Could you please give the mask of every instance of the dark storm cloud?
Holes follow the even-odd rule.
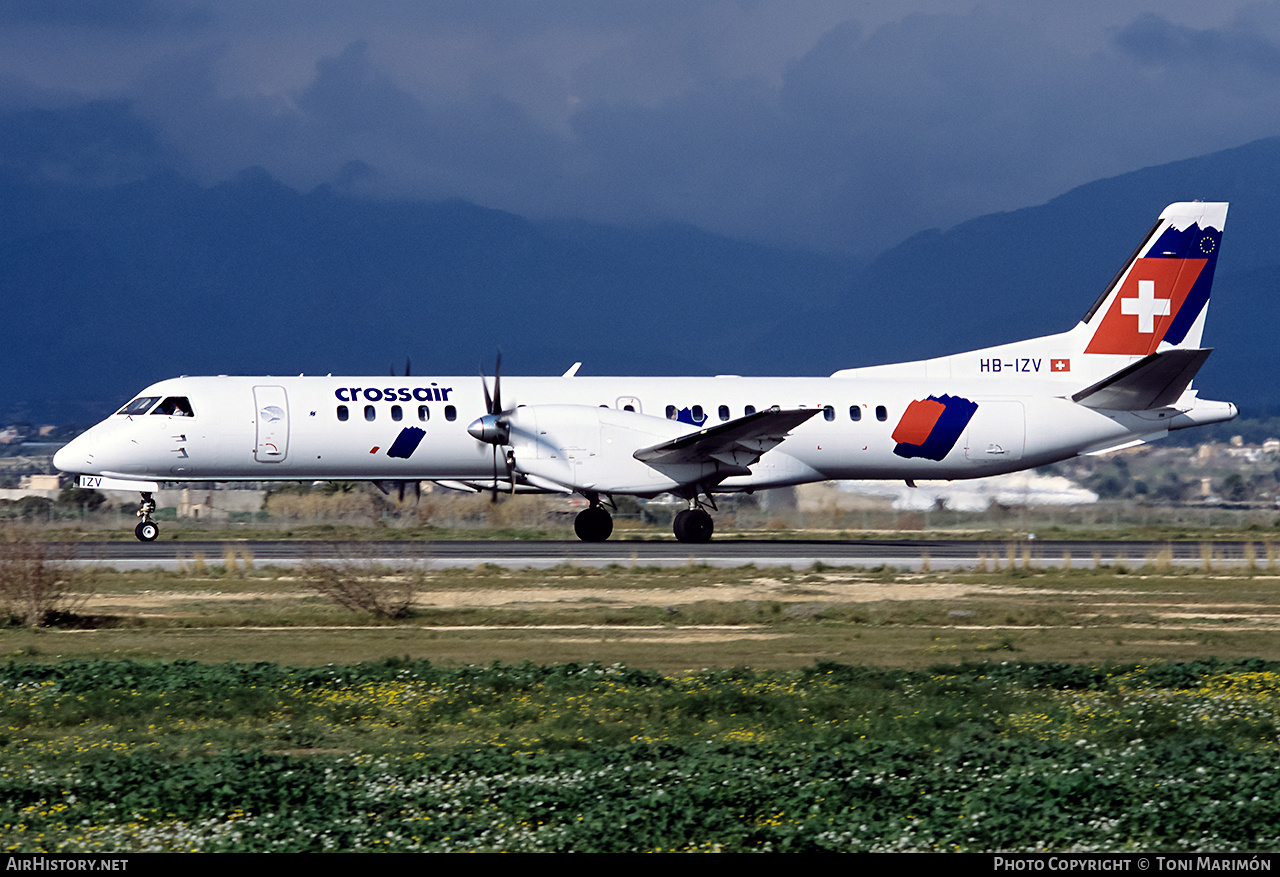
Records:
[[[160,0],[0,0],[0,24],[103,29],[111,31],[147,31],[159,29],[200,27],[212,23],[213,15],[205,6],[195,4],[164,2]]]
[[[1116,34],[1115,43],[1119,48],[1144,65],[1177,68],[1194,68],[1206,73],[1239,72],[1251,73],[1270,78],[1280,77],[1280,46],[1262,35],[1237,25],[1227,28],[1197,29],[1172,23],[1156,14],[1146,12]]]
[[[1165,1],[1156,15],[1144,0],[1084,0],[1068,9],[1001,0],[965,7],[944,0],[772,2],[453,2],[212,2],[21,3],[1,1],[0,102],[23,106],[97,98],[127,100],[167,149],[208,184],[258,165],[298,189],[327,182],[379,197],[454,197],[534,216],[577,216],[613,222],[677,221],[773,243],[868,254],[919,230],[1042,201],[1093,179],[1280,134],[1272,98],[1280,57],[1280,3]]]

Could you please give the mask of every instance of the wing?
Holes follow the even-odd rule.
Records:
[[[688,464],[718,463],[725,467],[745,469],[758,461],[763,454],[780,444],[792,430],[812,417],[822,409],[800,409],[784,410],[774,407],[635,451],[633,455],[636,459],[655,467]]]

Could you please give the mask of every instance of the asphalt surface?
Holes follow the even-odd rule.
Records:
[[[251,560],[254,565],[288,567],[307,561],[357,561],[393,565],[420,565],[429,568],[471,567],[487,563],[509,568],[544,568],[566,563],[587,566],[674,566],[697,564],[725,567],[746,566],[806,568],[816,563],[834,566],[924,569],[974,568],[984,561],[992,568],[1009,565],[1011,555],[1017,566],[1065,566],[1124,565],[1134,569],[1150,563],[1167,550],[1173,566],[1201,567],[1209,550],[1212,566],[1268,565],[1267,547],[1261,542],[1052,541],[960,541],[938,540],[871,541],[714,541],[699,545],[667,541],[610,541],[598,544],[569,541],[438,541],[434,542],[228,541],[162,541],[152,542],[82,542],[72,545],[74,560],[121,569],[176,569],[200,558],[212,565],[222,563],[227,550],[235,552],[238,561]]]

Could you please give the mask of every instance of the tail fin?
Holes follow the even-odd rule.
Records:
[[[1162,342],[1177,348],[1199,348],[1227,207],[1227,203],[1182,202],[1169,205],[1144,240],[1082,321],[1089,327],[1084,353],[1144,356],[1157,352]]]

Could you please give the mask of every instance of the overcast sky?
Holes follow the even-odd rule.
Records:
[[[195,177],[210,184],[255,164],[304,191],[325,182],[380,196],[460,198],[534,217],[570,216],[620,223],[676,221],[762,242],[865,255],[926,227],[944,227],[984,213],[1038,204],[1081,183],[1280,134],[1280,2],[1085,0],[1070,3],[787,0],[571,0],[324,2],[105,0],[0,0],[0,107],[65,106],[87,98],[126,98]],[[1171,192],[1168,200],[1204,194]]]

